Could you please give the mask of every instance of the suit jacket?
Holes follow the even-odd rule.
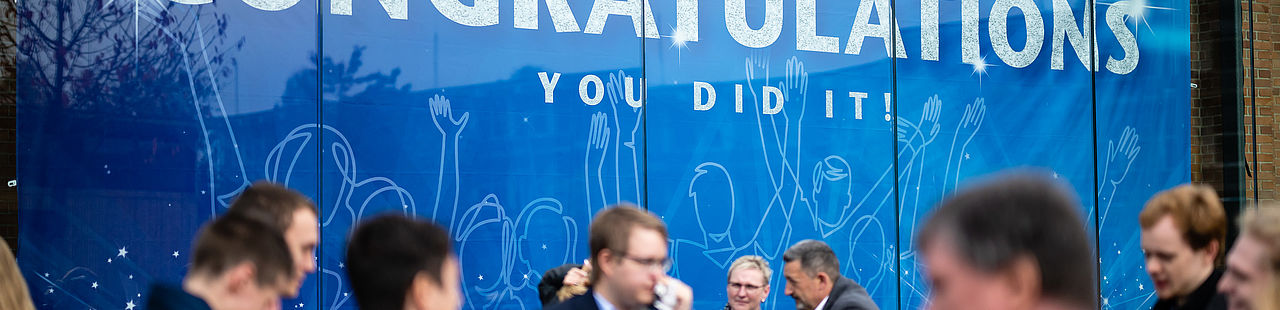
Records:
[[[865,289],[854,281],[842,276],[836,275],[834,285],[825,305],[822,310],[878,310],[878,308],[871,299]]]
[[[573,297],[560,303],[549,306],[544,306],[544,309],[553,310],[600,310],[597,304],[592,290],[588,290],[587,293]]]
[[[151,291],[148,297],[147,308],[155,310],[209,310],[210,306],[203,300],[186,292],[179,286],[164,284],[157,284],[152,286]]]

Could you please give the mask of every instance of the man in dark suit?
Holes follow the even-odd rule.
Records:
[[[852,280],[844,277],[839,272],[839,263],[832,249],[824,242],[810,239],[802,241],[792,246],[783,254],[784,266],[784,276],[786,280],[785,294],[794,298],[798,310],[878,310],[877,306],[873,303],[865,289]]]
[[[664,274],[671,264],[667,254],[667,231],[664,223],[653,215],[634,206],[625,205],[612,207],[601,212],[592,220],[589,230],[590,261],[593,267],[590,276],[591,289],[585,294],[574,297],[548,308],[558,310],[631,310],[655,308],[661,310],[690,310],[692,303],[692,290],[687,285]]]

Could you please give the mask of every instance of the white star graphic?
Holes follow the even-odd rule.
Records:
[[[1138,288],[1140,289],[1138,290],[1144,290],[1144,286],[1143,284],[1139,284]]]
[[[177,257],[180,255],[179,252],[180,251],[174,251],[172,254],[172,256],[176,258]]]
[[[547,249],[547,245],[546,244],[542,244],[541,247],[541,249],[545,250]]]
[[[94,282],[90,285],[92,286],[90,287],[95,289],[99,287],[99,286],[98,282]]]
[[[123,247],[119,249],[118,248],[118,252],[117,257],[125,257],[128,253],[127,248],[125,247]]]
[[[46,278],[50,276],[50,274],[48,273],[44,273],[44,277],[46,277]]]
[[[484,279],[483,276],[484,275],[480,275],[477,277],[479,278],[477,279],[482,281]]]
[[[344,263],[341,263],[341,261],[338,265],[339,268],[343,268],[345,267]]]
[[[985,75],[987,72],[987,67],[993,66],[985,61],[985,55],[976,61],[970,63],[973,67],[972,71],[971,76],[976,75],[974,74],[978,75],[981,80],[981,75]]]
[[[112,258],[108,258],[107,261],[108,263],[112,263]]]
[[[134,300],[127,301],[125,309],[127,310],[131,310],[135,308],[136,306],[133,301]]]
[[[967,153],[964,155],[965,159],[970,159],[970,154]]]
[[[528,274],[524,274],[523,277],[525,279],[529,279],[529,275]]]
[[[51,288],[47,290],[47,294],[51,294],[54,293],[54,289]]]
[[[134,277],[131,273],[128,277],[129,279],[133,279]]]

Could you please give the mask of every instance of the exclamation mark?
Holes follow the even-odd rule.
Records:
[[[886,121],[890,121],[892,120],[891,113],[891,93],[884,93],[884,102],[886,114],[885,113],[884,120]]]

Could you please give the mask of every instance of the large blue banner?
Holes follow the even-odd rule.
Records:
[[[150,282],[178,282],[186,272],[191,236],[254,179],[281,182],[308,195],[320,205],[321,246],[301,296],[283,304],[290,309],[355,309],[343,261],[345,238],[357,221],[393,211],[430,218],[448,227],[461,263],[466,309],[540,309],[536,288],[543,271],[587,258],[587,228],[592,215],[611,204],[630,201],[651,210],[669,224],[670,273],[694,287],[696,309],[722,308],[726,301],[726,270],[742,255],[763,255],[775,271],[765,309],[788,309],[795,305],[784,293],[781,252],[804,238],[825,240],[840,257],[841,273],[863,285],[882,309],[917,309],[927,304],[928,288],[914,246],[914,235],[934,204],[972,178],[1008,168],[1039,168],[1073,187],[1081,203],[1080,215],[1097,241],[1102,308],[1148,308],[1155,299],[1138,250],[1136,214],[1149,195],[1189,179],[1189,15],[1187,3],[1077,0],[668,0],[444,0],[400,1],[198,0],[19,1],[19,263],[41,309],[142,309]]]

